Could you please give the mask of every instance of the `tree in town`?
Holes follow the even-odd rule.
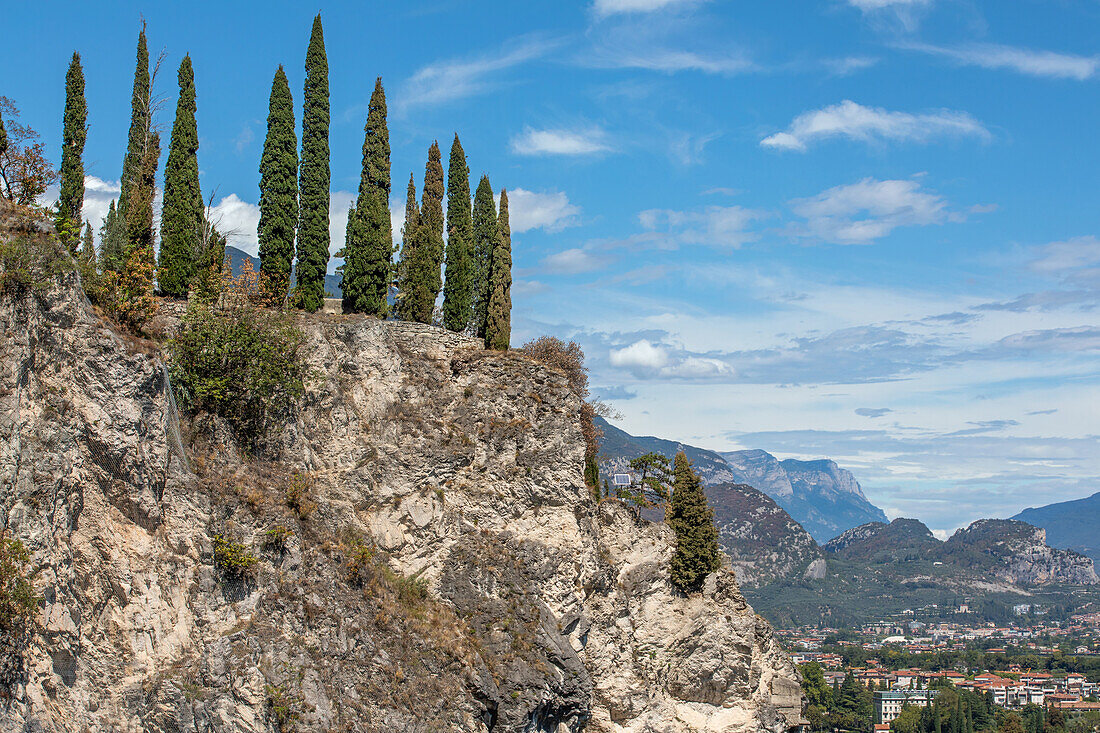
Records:
[[[78,236],[82,213],[84,194],[84,171],[82,157],[87,135],[87,106],[85,96],[85,82],[79,54],[74,51],[66,76],[66,97],[63,120],[62,153],[60,172],[60,188],[57,209],[58,223],[66,222],[69,226],[59,225],[57,231],[72,228]],[[75,253],[78,237],[74,235],[67,244]]]
[[[490,181],[487,175],[483,175],[476,190],[473,208],[471,260],[470,274],[473,312],[472,317],[475,335],[479,338],[484,338],[488,318],[489,284],[489,273],[492,253],[499,241],[497,226],[497,213]]]
[[[306,53],[302,140],[299,175],[299,189],[300,201],[297,240],[296,300],[298,306],[307,311],[314,312],[322,306],[325,295],[324,283],[329,259],[330,160],[329,139],[330,110],[329,105],[328,68],[320,14],[314,20],[310,42]]]
[[[501,193],[499,214],[497,222],[497,240],[490,259],[488,288],[489,292],[485,333],[485,348],[506,351],[510,345],[511,323],[510,319],[511,303],[510,290],[512,282],[511,269],[512,265],[510,228],[507,191],[502,188]]]
[[[695,473],[684,452],[680,451],[675,455],[673,491],[670,499],[667,520],[676,535],[676,549],[670,564],[670,574],[673,585],[685,592],[691,592],[699,589],[707,574],[718,569],[719,563],[717,536],[713,511],[707,502],[700,479]]]
[[[447,184],[447,195],[448,207],[446,215],[447,233],[443,312],[443,324],[447,329],[457,332],[463,332],[469,324],[471,316],[471,261],[472,219],[468,165],[457,133],[451,147]]]
[[[160,257],[157,275],[159,287],[164,294],[177,297],[186,297],[196,273],[196,257],[199,253],[204,214],[204,207],[200,188],[197,155],[199,144],[196,119],[196,93],[192,63],[189,55],[185,55],[178,70],[179,97],[165,166],[161,228]]]
[[[362,150],[362,171],[356,204],[349,212],[344,257],[342,288],[344,310],[380,316],[386,315],[392,252],[392,233],[388,205],[391,187],[390,168],[390,149],[387,122],[387,107],[382,81],[379,76],[370,100]]]
[[[45,147],[36,131],[29,126],[21,124],[19,110],[11,99],[0,95],[0,125],[4,130],[0,144],[0,195],[10,202],[23,206],[31,206],[57,179],[57,174],[45,155]]]
[[[295,235],[298,217],[298,159],[292,95],[284,69],[281,64],[275,74],[270,95],[266,135],[260,163],[260,190],[258,234],[259,256],[269,301],[281,304],[287,297],[294,254]]]

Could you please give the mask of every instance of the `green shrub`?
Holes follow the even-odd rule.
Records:
[[[228,577],[235,579],[243,578],[251,573],[253,566],[257,563],[257,559],[245,544],[230,540],[219,534],[215,534],[212,539],[214,556],[214,564]]]
[[[280,553],[284,551],[288,540],[294,533],[290,528],[280,524],[273,527],[267,530],[264,535],[264,546],[275,551]]]
[[[0,241],[0,293],[11,294],[18,294],[46,289],[64,273],[74,268],[72,262],[58,242],[44,234],[24,234],[5,241]]]
[[[268,706],[274,726],[281,733],[288,733],[296,729],[296,723],[300,717],[301,700],[283,685],[266,684],[265,689]]]
[[[182,321],[179,332],[170,345],[172,373],[178,397],[184,404],[219,415],[227,420],[239,439],[246,444],[255,444],[274,415],[288,411],[304,392],[305,367],[300,351],[304,338],[284,314],[244,306],[220,311],[205,303],[192,303]]]
[[[29,571],[30,555],[20,540],[3,535],[0,538],[0,631],[7,635],[21,635],[28,627],[38,602],[32,582],[33,574]]]

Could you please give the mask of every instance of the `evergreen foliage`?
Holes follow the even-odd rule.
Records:
[[[447,234],[443,313],[443,324],[447,329],[457,332],[465,331],[471,320],[472,306],[471,256],[472,236],[472,219],[468,165],[457,133],[451,147],[447,184]]]
[[[120,183],[120,193],[112,228],[105,239],[103,251],[103,264],[105,269],[120,271],[128,255],[127,247],[132,232],[128,221],[128,213],[132,189],[136,180],[141,177],[150,134],[151,110],[149,59],[144,22],[138,37],[135,71],[131,103],[131,122],[128,137],[128,147],[124,158]]]
[[[407,192],[405,217],[402,233],[402,244],[400,260],[397,267],[397,299],[396,308],[398,317],[403,320],[415,321],[417,302],[418,298],[416,294],[418,273],[416,265],[417,258],[417,244],[419,224],[419,207],[417,202],[414,175],[410,174]]]
[[[473,209],[473,238],[471,262],[471,287],[473,303],[473,322],[475,335],[479,338],[484,338],[488,318],[489,286],[489,275],[492,253],[498,242],[497,227],[497,213],[492,190],[488,176],[483,174],[476,191]]]
[[[94,237],[90,222],[86,221],[81,245],[80,255],[84,262],[94,268],[97,263],[97,257],[94,240]]]
[[[391,187],[390,170],[390,151],[387,121],[387,108],[382,80],[378,78],[370,101],[362,151],[362,173],[356,204],[349,212],[344,257],[342,288],[344,310],[382,316],[386,315],[392,250],[392,234],[388,204]]]
[[[330,160],[329,137],[330,110],[329,105],[328,68],[320,14],[314,20],[310,42],[306,53],[302,140],[299,175],[299,221],[297,246],[296,297],[298,306],[310,312],[318,310],[322,305],[325,296],[324,283],[329,257]]]
[[[117,272],[120,268],[120,264],[113,264],[112,257],[121,258],[125,250],[125,227],[120,214],[116,206],[116,202],[112,200],[109,205],[109,210],[101,226],[100,235],[101,242],[100,257],[102,267],[104,271],[112,271]]]
[[[673,583],[684,592],[691,592],[699,589],[707,574],[718,569],[719,565],[717,534],[713,511],[709,506],[700,480],[693,470],[684,452],[680,450],[674,458],[674,484],[668,512],[668,522],[676,534],[676,549],[670,565],[670,575]]]
[[[66,77],[66,98],[63,123],[62,155],[60,173],[60,190],[58,204],[58,214],[60,218],[78,227],[82,217],[84,193],[84,171],[82,159],[87,133],[87,107],[85,97],[85,83],[79,54],[74,51]],[[68,244],[75,252],[76,238]]]
[[[298,169],[297,140],[294,123],[293,101],[284,68],[280,65],[274,77],[270,96],[266,135],[260,165],[260,215],[258,227],[259,256],[269,298],[273,302],[282,303],[287,296],[294,254],[295,233],[298,219],[298,192],[297,177]]]
[[[402,271],[400,317],[406,320],[423,323],[431,323],[435,301],[441,288],[441,268],[444,251],[443,244],[443,225],[442,200],[444,191],[442,165],[438,144],[433,141],[425,169],[424,187],[420,207],[414,216],[415,222],[411,223],[409,215],[412,210],[407,203],[406,221],[401,265]],[[415,196],[415,191],[410,180],[409,191]]]
[[[424,280],[426,287],[426,299],[421,304],[421,314],[427,314],[421,322],[430,323],[433,308],[442,286],[442,269],[444,254],[444,219],[442,207],[444,192],[444,180],[440,149],[437,141],[433,141],[429,151],[421,202],[419,230],[425,266]]]
[[[510,316],[511,305],[510,290],[512,282],[511,270],[512,266],[510,229],[507,192],[503,188],[501,192],[499,216],[497,222],[497,240],[490,259],[489,278],[489,295],[485,336],[485,348],[497,350],[507,350],[510,345],[510,333],[511,329]]]
[[[157,274],[160,290],[167,295],[186,298],[196,272],[196,255],[200,253],[200,244],[204,215],[203,201],[200,188],[197,155],[199,144],[196,119],[196,92],[192,64],[189,55],[185,55],[178,70],[179,96],[165,169],[161,230],[160,260]]]

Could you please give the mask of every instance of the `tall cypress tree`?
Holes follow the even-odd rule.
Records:
[[[418,273],[416,263],[417,233],[419,226],[419,208],[417,203],[414,176],[410,174],[407,192],[405,219],[402,231],[402,245],[400,259],[397,268],[397,301],[396,306],[397,316],[403,320],[415,320],[417,299],[415,277]]]
[[[282,303],[287,296],[294,253],[295,233],[298,220],[298,160],[292,96],[284,70],[281,64],[274,77],[270,96],[266,135],[260,165],[260,216],[258,226],[259,256],[268,294],[273,302]]]
[[[386,313],[392,245],[392,233],[389,214],[390,176],[390,154],[385,93],[379,76],[370,101],[362,151],[362,170],[357,202],[349,212],[342,289],[345,310],[382,316]]]
[[[444,191],[442,166],[438,144],[433,141],[425,169],[424,188],[415,227],[410,227],[407,217],[402,255],[403,285],[402,289],[401,318],[422,323],[431,323],[435,301],[441,288],[441,267],[444,253],[442,200]]]
[[[127,214],[133,186],[141,176],[149,138],[151,111],[149,59],[144,21],[139,34],[136,55],[136,63],[131,102],[131,123],[128,136],[128,147],[124,158],[120,183],[121,188],[113,226],[104,243],[103,264],[105,269],[120,271],[127,254],[127,245],[130,240],[130,228],[127,222]]]
[[[60,191],[58,203],[58,216],[75,227],[74,232],[78,232],[82,214],[84,194],[84,171],[82,159],[87,133],[87,107],[85,97],[85,83],[79,54],[74,51],[66,77],[66,98],[63,122],[63,138],[60,174]],[[75,249],[76,240],[69,244]]]
[[[675,455],[673,492],[670,500],[668,522],[676,535],[676,549],[670,564],[670,577],[675,586],[686,592],[698,590],[707,574],[717,569],[719,565],[717,530],[714,524],[713,511],[709,506],[700,480],[693,470],[684,452],[680,451]]]
[[[472,312],[472,287],[471,268],[472,222],[469,180],[469,170],[459,138],[456,133],[451,149],[447,183],[447,215],[446,271],[444,286],[443,323],[448,330],[459,332],[464,331],[470,323]]]
[[[327,58],[324,43],[321,19],[319,13],[314,20],[310,42],[306,53],[303,117],[302,146],[299,174],[299,190],[300,200],[297,250],[296,293],[298,306],[308,311],[316,311],[322,306],[325,294],[324,283],[329,258],[330,154],[328,137],[330,120]]]
[[[499,240],[497,225],[497,214],[490,182],[487,175],[483,175],[476,190],[473,211],[473,238],[471,262],[471,286],[473,301],[473,321],[475,336],[484,339],[488,320],[489,278],[492,253]]]
[[[437,141],[433,141],[429,151],[421,203],[419,230],[426,268],[424,281],[426,286],[425,300],[421,304],[422,323],[430,323],[435,302],[442,286],[442,268],[444,256],[444,217],[442,207],[444,192],[444,180],[440,149]]]
[[[511,308],[510,289],[512,281],[511,269],[512,265],[510,231],[507,192],[502,188],[500,200],[500,210],[497,222],[498,235],[496,245],[492,253],[490,267],[488,313],[485,334],[485,348],[497,350],[507,350],[510,345],[510,312]]]
[[[160,259],[157,276],[161,291],[166,295],[183,297],[187,295],[196,271],[196,257],[200,249],[200,238],[204,212],[197,159],[199,143],[196,119],[196,94],[192,64],[189,55],[185,55],[178,70],[179,96],[164,174],[164,194],[161,221]]]

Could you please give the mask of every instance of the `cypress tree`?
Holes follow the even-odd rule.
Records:
[[[320,14],[314,20],[310,42],[306,53],[302,140],[299,175],[299,190],[300,200],[297,250],[296,293],[298,305],[308,311],[317,311],[322,305],[325,294],[324,283],[329,258],[330,156],[328,135],[330,118],[328,79],[328,68]]]
[[[87,133],[87,107],[85,97],[85,83],[79,54],[74,51],[66,77],[66,100],[64,109],[62,155],[60,174],[60,191],[58,203],[58,216],[75,227],[74,232],[79,232],[79,223],[82,219],[84,192],[84,172],[82,159]],[[75,249],[76,242],[70,244]]]
[[[442,205],[444,194],[444,181],[440,149],[437,141],[434,141],[429,150],[429,156],[426,166],[419,221],[420,243],[424,248],[423,257],[425,265],[424,282],[426,287],[423,300],[420,305],[421,322],[430,323],[435,302],[442,286],[442,268],[444,256],[444,219]]]
[[[683,591],[690,592],[699,589],[707,574],[719,568],[719,561],[716,529],[713,518],[713,511],[709,506],[700,480],[693,470],[684,452],[680,451],[675,455],[673,492],[670,500],[668,522],[676,534],[676,549],[670,565],[670,574],[673,584]]]
[[[402,231],[402,244],[400,260],[397,266],[397,301],[396,306],[397,316],[403,320],[415,321],[416,301],[414,277],[417,273],[415,268],[417,236],[419,225],[419,208],[417,203],[414,176],[410,174],[407,192],[405,219]]]
[[[431,324],[434,304],[441,287],[441,268],[443,256],[443,226],[442,199],[444,190],[441,160],[438,144],[433,142],[425,170],[425,176],[420,209],[415,218],[415,225],[410,225],[408,205],[402,257],[401,317],[406,320]],[[415,193],[410,181],[410,192]]]
[[[469,179],[469,171],[460,141],[456,133],[452,145],[448,170],[447,187],[448,210],[446,215],[447,221],[446,266],[444,288],[443,319],[445,328],[457,332],[463,332],[470,323],[472,310],[471,295],[472,291],[471,269],[472,221]]]
[[[196,110],[196,94],[192,64],[189,55],[185,55],[178,70],[179,96],[175,119],[172,130],[164,177],[164,194],[161,221],[160,261],[157,275],[160,288],[165,295],[186,297],[196,272],[196,256],[200,250],[200,234],[204,215],[197,159],[199,141],[195,116]]]
[[[281,64],[274,77],[270,96],[266,135],[260,165],[260,215],[258,227],[259,256],[268,294],[273,302],[282,303],[287,296],[294,253],[295,233],[298,217],[298,160],[292,96],[284,70]]]
[[[120,271],[126,258],[130,234],[127,222],[127,212],[132,188],[136,179],[141,175],[150,126],[151,103],[148,47],[143,23],[139,33],[136,56],[136,64],[131,102],[131,123],[128,136],[128,146],[124,158],[120,180],[120,192],[115,216],[103,244],[102,258],[104,270]]]
[[[387,109],[384,90],[379,76],[370,101],[362,151],[362,172],[356,205],[349,212],[342,289],[345,310],[382,316],[386,313],[392,246],[392,234],[388,206],[390,191],[390,150],[387,123]]]
[[[97,258],[93,232],[89,221],[86,221],[82,242],[82,246],[80,252],[81,257],[94,268],[97,262]]]
[[[488,319],[489,285],[489,276],[492,253],[498,242],[496,205],[488,176],[483,175],[476,190],[473,211],[473,240],[471,262],[471,288],[473,296],[473,320],[475,335],[479,338],[484,338]]]
[[[506,189],[501,189],[499,217],[497,221],[498,236],[496,245],[492,252],[490,264],[488,312],[485,333],[485,348],[497,350],[507,350],[510,345],[510,312],[511,308],[510,289],[512,281],[511,269],[512,265],[510,228],[507,196]]]

